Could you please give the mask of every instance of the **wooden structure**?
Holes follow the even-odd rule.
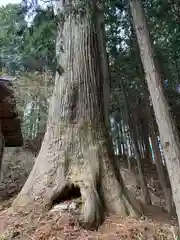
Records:
[[[0,173],[1,171],[2,159],[4,146],[7,147],[13,147],[22,146],[23,144],[23,140],[21,130],[20,117],[19,119],[18,114],[16,108],[16,103],[13,88],[12,82],[14,78],[7,76],[0,76]]]

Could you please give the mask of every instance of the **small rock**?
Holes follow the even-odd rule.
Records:
[[[68,210],[68,204],[64,204],[63,203],[59,204],[53,207],[53,209],[51,211],[53,212],[65,210]]]
[[[74,202],[73,202],[69,205],[69,209],[72,210],[76,210],[77,206],[78,205]]]

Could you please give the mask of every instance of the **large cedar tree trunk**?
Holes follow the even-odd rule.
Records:
[[[170,113],[169,106],[164,94],[163,89],[161,76],[158,70],[149,33],[142,4],[140,0],[130,0],[130,5],[133,18],[134,25],[140,50],[141,57],[144,69],[149,90],[151,97],[156,119],[158,126],[162,145],[170,181],[172,189],[172,192],[178,218],[180,224],[180,189],[179,185],[180,181],[180,143],[175,123]]]
[[[42,145],[41,149],[28,179],[20,193],[13,203],[13,209],[16,211],[29,206],[30,210],[35,203],[50,207],[53,200],[61,193],[65,186],[73,184],[80,188],[83,203],[81,219],[90,226],[97,226],[100,222],[104,209],[113,213],[118,213],[124,216],[137,214],[136,207],[126,190],[124,186],[118,169],[115,165],[108,133],[107,128],[107,103],[108,67],[107,55],[105,49],[103,11],[100,1],[90,1],[84,6],[80,0],[69,1],[71,0],[59,1],[60,19],[57,41],[57,58],[59,69],[58,73],[56,73],[55,86],[49,109],[47,128]]]

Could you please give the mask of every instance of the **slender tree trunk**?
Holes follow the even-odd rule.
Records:
[[[30,117],[28,129],[29,130],[28,133],[28,138],[33,139],[34,135],[34,130],[33,132],[34,128],[34,123],[36,119],[36,115],[35,106],[36,105],[34,100],[32,101],[31,110]]]
[[[124,139],[122,127],[122,115],[120,112],[121,118],[121,120],[119,122],[119,126],[121,141],[122,155],[124,155],[125,151],[124,143],[123,139]]]
[[[133,145],[131,137],[131,130],[129,125],[128,128],[128,135],[129,143],[130,149],[129,147],[130,158],[133,154]]]
[[[129,127],[129,133],[130,143],[131,153],[131,157],[135,156],[134,155],[134,144],[132,138],[132,132],[130,126]]]
[[[145,159],[145,145],[142,137],[143,133],[142,135],[142,130],[141,125],[139,126],[135,126],[135,123],[134,126],[136,132],[138,145],[141,159],[141,162],[144,157]],[[133,119],[132,120],[133,122]]]
[[[130,172],[132,167],[131,165],[131,161],[130,157],[131,153],[131,149],[129,149],[130,145],[131,132],[130,132],[131,130],[129,124],[129,120],[128,122],[129,118],[129,114],[128,111],[126,107],[126,104],[125,106],[124,119],[126,119],[126,126],[128,126],[126,130],[126,132],[124,132],[125,140],[126,140],[127,152],[127,156],[126,160],[127,158],[128,168]],[[122,93],[123,94],[124,94],[123,90]],[[126,101],[126,99],[123,100]]]
[[[1,130],[1,120],[0,123],[0,183],[3,177],[3,170],[2,172],[3,166],[3,157],[5,144],[4,137]]]
[[[165,175],[164,168],[162,162],[162,160],[160,152],[156,135],[153,122],[151,119],[152,115],[152,113],[149,120],[150,122],[151,130],[150,134],[152,143],[152,147],[154,152],[154,157],[157,170],[158,176],[158,177],[161,187],[163,191],[164,196],[166,203],[167,209],[170,214],[173,212],[173,204],[171,192],[171,189],[168,188],[167,177]]]
[[[117,123],[118,137],[118,144],[119,156],[122,156],[122,152],[121,143],[121,139],[120,130],[119,123]]]
[[[128,168],[130,172],[132,168],[131,160],[132,154],[131,143],[132,145],[131,138],[131,133],[130,126],[128,126],[127,138],[128,138],[129,147],[128,152],[129,150],[128,161]]]
[[[128,141],[129,135],[128,134],[128,130],[126,129],[125,137],[126,141],[127,151],[127,158],[128,168],[130,172],[131,170],[131,164],[130,160],[129,147],[129,139]]]
[[[122,111],[121,112],[121,127],[122,139],[123,153],[123,157],[126,158],[126,144],[124,138],[125,140],[124,127],[124,115]]]
[[[126,131],[126,127],[125,116],[125,112],[122,112],[122,124],[123,138],[124,152],[124,157],[126,161],[128,157],[128,148],[127,144]]]
[[[148,95],[149,97],[148,91],[145,90],[147,115],[149,125],[151,141],[152,143],[152,148],[154,153],[154,157],[157,171],[158,177],[164,196],[167,208],[167,210],[170,214],[174,213],[172,196],[171,189],[169,189],[167,180],[168,176],[165,176],[165,173],[162,161],[162,159],[161,155],[157,138],[156,134],[156,130],[155,128],[156,122],[154,121],[153,114],[153,108],[152,110],[149,104],[149,100]]]
[[[147,204],[151,204],[151,200],[148,189],[146,179],[144,174],[144,170],[142,165],[141,156],[139,148],[137,138],[138,140],[137,135],[136,129],[135,127],[131,117],[128,105],[129,105],[126,92],[124,92],[125,98],[125,107],[127,112],[130,128],[131,126],[132,134],[132,138],[134,143],[135,149],[135,155],[137,163],[140,179],[142,191],[143,199],[144,197],[144,202]]]
[[[163,89],[161,76],[158,70],[151,42],[150,37],[147,26],[144,12],[142,4],[140,0],[130,0],[130,5],[137,37],[140,50],[141,57],[145,72],[148,86],[151,97],[157,123],[163,148],[164,155],[167,168],[172,189],[173,197],[176,208],[179,224],[180,222],[180,190],[179,186],[180,178],[180,171],[179,173],[180,165],[180,142],[178,136],[177,130],[172,116],[169,110],[169,106],[164,94]]]
[[[41,110],[42,112],[41,105],[41,100],[39,96],[37,99],[37,113],[36,128],[36,133],[35,137],[37,137],[37,136],[40,131],[40,129],[42,124],[43,118],[42,120],[42,115]]]
[[[154,154],[154,158],[156,166],[158,177],[164,196],[167,208],[167,210],[170,214],[170,215],[174,213],[174,208],[173,203],[171,190],[168,186],[168,182],[167,180],[168,176],[165,176],[165,173],[162,161],[162,159],[161,155],[157,138],[156,133],[156,127],[155,129],[156,123],[153,116],[153,109],[150,107],[149,102],[149,94],[147,89],[146,88],[145,82],[143,82],[144,88],[145,97],[147,113],[148,125],[149,125],[151,141],[152,143],[152,147]]]
[[[117,112],[114,117],[116,132],[117,130],[117,134],[118,138],[117,136],[117,141],[119,153],[119,154],[121,157],[123,153],[122,144],[122,137],[121,122],[121,113],[119,112]]]
[[[154,156],[154,158],[158,175],[158,177],[164,196],[166,203],[167,209],[170,214],[174,213],[174,209],[171,190],[168,186],[169,185],[167,180],[168,176],[165,175],[164,167],[163,165],[161,153],[159,148],[159,144],[157,138],[156,132],[157,130],[156,126],[157,126],[155,119],[154,121],[154,116],[153,111],[149,103],[149,93],[146,85],[144,76],[143,67],[141,63],[140,63],[137,70],[138,70],[144,89],[145,107],[146,105],[147,115],[148,129],[150,130],[150,134]],[[133,37],[133,46],[135,50],[134,51],[134,56],[137,62],[141,60],[139,55],[139,51],[137,50],[138,46],[137,40],[135,34],[135,32],[132,25],[132,29],[131,29]]]
[[[150,149],[149,138],[149,128],[147,122],[145,124],[145,119],[143,119],[142,128],[142,135],[145,147],[145,161],[150,162],[152,162]]]
[[[80,188],[83,204],[81,218],[86,227],[97,227],[102,219],[103,212],[106,210],[113,213],[118,213],[124,216],[137,214],[138,205],[134,204],[125,187],[115,161],[107,129],[108,122],[107,109],[107,99],[104,98],[108,96],[106,91],[108,83],[107,59],[103,34],[104,34],[104,25],[102,17],[103,10],[101,8],[100,1],[92,1],[86,4],[86,6],[82,5],[80,0],[72,1],[68,0],[58,2],[61,18],[57,40],[57,59],[61,74],[56,73],[55,86],[49,109],[47,128],[42,145],[41,149],[29,177],[22,190],[16,199],[13,204],[13,209],[18,210],[25,206],[31,208],[36,204],[50,207],[53,201],[63,190],[65,186],[74,184]]]
[[[114,127],[115,127],[116,135],[116,147],[118,148],[118,152],[120,156],[122,154],[121,151],[121,142],[119,130],[118,122],[115,120]]]

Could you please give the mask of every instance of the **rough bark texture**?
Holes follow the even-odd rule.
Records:
[[[138,68],[139,75],[144,89],[145,102],[146,110],[146,118],[148,125],[148,127],[150,134],[154,156],[158,177],[164,196],[166,203],[167,209],[170,214],[174,213],[174,205],[172,199],[172,193],[168,183],[167,176],[165,174],[162,158],[159,147],[159,145],[157,137],[157,130],[156,126],[157,126],[156,122],[154,118],[154,112],[152,108],[150,107],[149,98],[149,91],[148,91],[142,66],[140,65]],[[140,58],[138,47],[138,44],[136,36],[135,29],[133,28],[133,24],[131,23],[132,26],[131,29],[133,36],[133,45],[135,49],[134,54],[135,52],[134,56],[137,62],[139,62]],[[131,15],[131,13],[128,14]]]
[[[167,180],[168,176],[165,175],[165,173],[159,148],[158,143],[157,137],[155,132],[154,125],[151,120],[150,125],[151,123],[151,135],[150,133],[152,143],[152,147],[154,151],[154,155],[156,167],[161,188],[162,188],[166,204],[167,208],[167,211],[171,214],[169,215],[173,214],[173,203],[171,190],[168,186],[168,184]]]
[[[168,172],[172,189],[172,192],[178,218],[180,224],[180,190],[179,186],[180,180],[180,175],[179,171],[180,167],[180,144],[178,136],[176,127],[170,112],[169,106],[164,94],[163,89],[161,76],[159,72],[156,64],[153,50],[147,26],[144,12],[142,4],[140,0],[130,0],[130,5],[137,37],[141,55],[141,57],[145,72],[148,86],[152,101],[156,119],[159,130],[162,145]]]
[[[108,73],[107,56],[105,51],[103,13],[102,6],[95,1],[87,3],[85,7],[80,0],[72,1],[59,1],[59,6],[61,21],[59,28],[57,40],[57,60],[61,70],[61,74],[56,73],[55,86],[49,110],[49,114],[46,132],[42,146],[32,171],[25,185],[13,205],[14,211],[37,203],[46,206],[50,206],[53,200],[61,193],[65,186],[73,184],[80,187],[83,202],[82,213],[82,220],[90,226],[98,226],[102,218],[103,209],[105,209],[113,213],[118,213],[124,216],[137,214],[136,207],[132,202],[122,182],[121,177],[113,159],[112,151],[107,129],[107,101],[108,94],[106,90],[108,85]]]
[[[164,196],[166,203],[167,211],[172,215],[174,211],[173,212],[174,208],[173,203],[171,190],[168,186],[168,179],[167,181],[168,176],[165,175],[164,167],[162,161],[162,159],[159,147],[158,145],[159,145],[157,138],[155,126],[156,125],[155,121],[153,117],[153,108],[152,110],[149,104],[148,98],[146,99],[147,105],[147,114],[149,125],[149,129],[151,129],[150,135],[152,144],[152,147],[154,152],[154,156],[157,172],[160,185],[163,191]]]

